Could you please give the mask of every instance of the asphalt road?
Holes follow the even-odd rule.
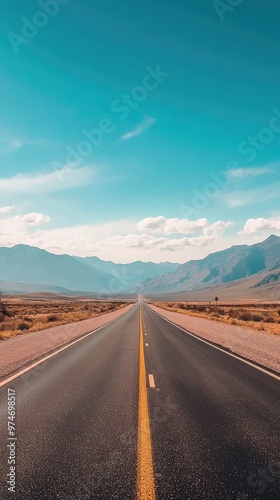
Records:
[[[146,358],[147,372],[154,375],[155,389],[149,391],[150,412],[154,458],[154,470],[156,479],[158,499],[206,500],[235,500],[258,499],[275,500],[280,498],[280,385],[279,381],[236,359],[188,335],[178,328],[170,324],[145,307],[143,317],[145,332],[145,341],[149,344],[146,348]]]
[[[194,338],[167,322],[143,305],[142,310],[144,357],[139,356],[139,303],[133,309],[119,319],[68,348],[0,388],[1,471],[0,480],[0,498],[22,500],[52,499],[74,500],[109,499],[168,500],[252,500],[257,499],[278,500],[280,488],[280,393],[278,380]],[[16,414],[14,436],[9,435],[7,409],[9,387],[11,404],[15,394]],[[7,462],[14,459],[13,444],[15,442],[16,478],[15,493],[8,492],[7,475],[11,467]],[[149,485],[141,493],[136,485],[140,478]],[[152,451],[152,461],[149,461],[149,443]],[[146,419],[149,415],[149,427]]]

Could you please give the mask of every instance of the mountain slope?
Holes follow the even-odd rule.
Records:
[[[189,302],[196,301],[203,302],[214,301],[214,297],[218,296],[221,302],[241,301],[245,302],[252,301],[280,301],[280,268],[276,273],[279,277],[277,281],[271,282],[269,278],[272,272],[258,274],[232,282],[225,284],[207,287],[194,290],[156,294],[146,295],[146,298],[156,301],[185,301]],[[261,279],[262,284],[259,283]]]
[[[103,261],[96,257],[87,257],[85,258],[77,258],[78,261],[88,265],[94,269],[98,269],[108,274],[117,281],[123,285],[123,289],[128,289],[147,279],[163,275],[176,270],[180,264],[167,262],[159,263],[137,261],[129,264],[117,264],[110,261]]]
[[[109,290],[110,277],[103,272],[98,270],[93,270],[91,267],[79,262],[74,258],[67,255],[55,255],[37,248],[24,245],[18,245],[11,248],[0,248],[0,280],[5,281],[29,284],[41,284],[61,287],[74,290],[79,290],[99,292],[103,292]]]
[[[164,276],[147,280],[142,283],[133,289],[134,293],[140,293],[158,294],[200,289],[212,286],[218,286],[229,283],[260,273],[267,272],[280,267],[280,238],[276,236],[270,236],[268,239],[261,243],[250,246],[247,245],[235,246],[225,250],[208,255],[206,258],[195,261],[190,261],[178,267],[178,269]]]
[[[66,295],[64,296],[75,294],[75,292],[68,289],[62,287],[49,285],[28,283],[22,283],[2,281],[0,279],[0,290],[6,294],[10,294],[43,293],[47,293],[55,295]]]
[[[73,257],[68,255],[55,255],[44,250],[24,245],[18,245],[11,248],[0,247],[0,278],[3,290],[13,290],[12,282],[16,284],[15,290],[49,290],[49,287],[55,287],[82,292],[89,292],[113,294],[123,292],[147,278],[164,274],[177,268],[179,264],[164,263],[160,264],[137,262],[130,264],[117,264],[100,260],[96,257],[82,258]]]

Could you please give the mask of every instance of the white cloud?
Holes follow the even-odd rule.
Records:
[[[100,241],[105,240],[114,234],[119,233],[124,235],[129,233],[136,228],[134,219],[128,219],[100,224],[91,224],[75,226],[53,228],[49,229],[36,228],[28,223],[37,219],[34,217],[30,217],[27,213],[28,217],[22,216],[18,216],[4,220],[0,220],[0,244],[3,246],[10,246],[21,243],[42,248],[55,253],[68,253],[74,255],[93,255],[96,250],[96,244]],[[113,256],[115,254],[113,249]]]
[[[0,136],[0,148],[1,150],[5,150],[7,151],[21,148],[23,144],[22,140],[18,139],[20,138],[12,137]]]
[[[257,219],[252,218],[247,220],[242,231],[239,232],[239,234],[254,234],[260,232],[270,230],[268,231],[275,230],[277,231],[280,230],[280,219],[276,219],[256,218]]]
[[[262,168],[257,167],[255,168],[241,168],[233,169],[228,171],[228,174],[230,178],[244,178],[250,176],[257,176],[264,175],[269,173],[273,173],[275,171],[271,168],[266,167]]]
[[[162,216],[152,217],[146,218],[142,220],[137,224],[137,228],[142,231],[148,230],[154,233],[163,234],[190,234],[200,230],[205,227],[206,227],[208,223],[207,219],[203,218],[199,219],[195,221],[191,221],[187,219],[171,218],[168,219]]]
[[[196,221],[190,221],[186,219],[167,219],[161,215],[157,217],[152,217],[141,220],[137,225],[138,230],[150,229],[152,233],[163,234],[167,236],[156,236],[149,234],[138,234],[132,233],[124,235],[117,234],[98,242],[95,248],[99,250],[107,246],[123,248],[133,248],[144,249],[149,252],[157,251],[158,252],[173,252],[177,250],[182,250],[188,247],[200,248],[215,242],[217,238],[224,230],[232,225],[232,222],[217,221],[210,225],[206,219],[200,219]],[[176,234],[193,233],[195,232],[201,232],[202,234],[192,237],[171,238],[167,235]]]
[[[20,222],[25,223],[28,225],[32,226],[36,226],[47,223],[50,221],[50,217],[40,213],[36,213],[35,212],[27,214],[26,214],[22,216],[19,215],[15,216],[14,220]]]
[[[187,219],[171,218],[168,219],[162,216],[152,217],[146,218],[140,221],[137,225],[138,230],[143,231],[149,231],[156,234],[163,234],[167,235],[176,234],[192,234],[197,232],[201,232],[205,235],[217,235],[221,233],[224,229],[231,226],[233,224],[229,222],[218,221],[212,224],[209,224],[207,218],[201,218],[197,220],[193,221]]]
[[[46,142],[44,139],[38,139],[32,140],[10,134],[2,130],[0,130],[0,152],[7,153],[11,152],[11,151],[19,149],[27,145],[31,146],[38,145],[42,144]]]
[[[23,146],[23,142],[21,140],[14,138],[9,141],[8,146],[12,148],[13,149],[18,149],[22,147]]]
[[[172,236],[168,234],[164,235],[148,234],[146,231],[143,235],[137,228],[137,222],[135,218],[109,222],[101,224],[93,224],[55,228],[36,228],[37,223],[48,223],[48,216],[36,213],[32,214],[18,215],[4,219],[0,219],[0,246],[12,246],[20,243],[43,248],[56,254],[67,253],[73,255],[87,256],[96,255],[102,259],[120,262],[131,262],[135,260],[152,260],[157,262],[171,259],[177,262],[184,262],[192,258],[202,258],[211,251],[215,251],[217,245],[221,243],[220,235],[230,223],[219,221],[199,227],[196,235],[190,237],[184,236],[179,238],[179,233]]]
[[[33,193],[37,194],[41,193],[52,192],[72,188],[86,184],[92,180],[94,173],[93,168],[87,166],[82,168],[73,168],[65,165],[62,169],[55,169],[51,172],[45,173],[36,173],[36,172],[25,174],[18,174],[15,176],[7,179],[3,178],[0,178],[0,192],[9,193]]]
[[[273,199],[279,198],[280,192],[280,183],[270,184],[257,188],[240,191],[236,191],[224,193],[220,196],[220,199],[226,202],[227,206],[230,208],[234,208],[248,205],[259,204],[261,199],[262,202]]]
[[[157,237],[146,234],[138,235],[140,234],[129,234],[127,235],[115,235],[103,241],[98,242],[95,248],[99,250],[107,246],[119,247],[144,249],[150,252],[153,251],[173,251],[191,246],[196,247],[200,247],[205,246],[214,241],[214,236],[201,236],[189,238],[186,237],[174,239],[163,237]]]
[[[221,234],[222,234],[225,229],[230,227],[234,224],[230,221],[225,222],[220,220],[214,223],[207,226],[203,229],[203,232],[205,236],[209,236],[210,235],[216,237]]]
[[[136,128],[127,133],[122,135],[121,140],[124,141],[137,136],[141,134],[151,127],[153,126],[156,121],[157,120],[151,117],[145,117],[144,121],[136,126]]]
[[[166,222],[167,219],[163,216],[158,216],[156,217],[151,217],[143,219],[137,223],[137,228],[142,231],[148,230],[157,231],[160,229],[164,229]]]
[[[9,216],[5,218],[0,218],[0,246],[12,246],[18,244],[27,244],[31,245],[36,246],[36,234],[38,230],[36,227],[42,224],[46,224],[50,221],[50,217],[46,215],[39,213],[32,213],[21,215]]]
[[[6,214],[13,210],[14,208],[14,206],[5,206],[1,208],[0,209],[0,214]]]

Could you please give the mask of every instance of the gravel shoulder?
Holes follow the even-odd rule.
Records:
[[[165,318],[201,337],[204,339],[220,345],[241,356],[251,360],[280,374],[280,339],[279,335],[274,335],[238,326],[224,324],[210,320],[195,317],[165,310],[153,305],[149,304],[152,310],[158,313]]]
[[[22,368],[34,361],[72,341],[103,326],[124,314],[135,305],[133,303],[118,310],[93,318],[64,325],[57,326],[36,332],[32,332],[13,337],[9,339],[0,342],[0,357],[1,361],[0,368],[0,380]]]

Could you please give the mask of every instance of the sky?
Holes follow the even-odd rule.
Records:
[[[280,39],[279,35],[280,13],[278,0],[211,1],[207,0],[147,1],[79,0],[11,0],[7,3],[2,1],[0,28],[0,90],[1,102],[0,125],[0,247],[26,243],[52,252],[83,256],[95,255],[104,260],[131,262],[135,260],[185,262],[237,244],[253,244],[273,234],[280,235]]]

